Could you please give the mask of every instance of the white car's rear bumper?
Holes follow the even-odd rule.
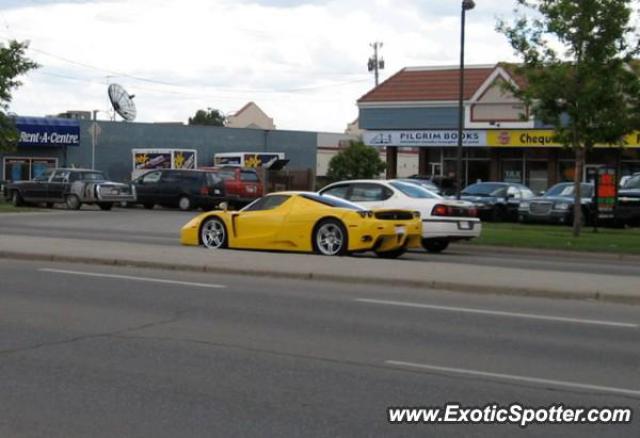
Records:
[[[449,238],[452,240],[476,238],[480,235],[482,228],[482,224],[478,218],[431,218],[427,219],[423,219],[422,223],[423,227],[422,234],[423,239],[442,238]]]

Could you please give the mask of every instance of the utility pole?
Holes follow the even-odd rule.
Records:
[[[368,72],[374,72],[375,82],[376,88],[379,84],[379,70],[383,70],[385,66],[384,59],[379,57],[379,49],[383,48],[383,43],[375,41],[369,45],[375,50],[373,56],[369,58],[368,63]]]

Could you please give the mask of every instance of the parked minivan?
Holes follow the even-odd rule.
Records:
[[[146,209],[151,209],[156,205],[175,208],[185,211],[196,208],[211,209],[216,208],[221,202],[225,201],[225,191],[223,178],[213,172],[198,170],[159,169],[150,171],[131,181],[135,186],[137,194],[137,203],[143,205]]]

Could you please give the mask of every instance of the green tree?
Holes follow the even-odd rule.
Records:
[[[506,37],[523,62],[515,67],[515,73],[523,76],[528,85],[523,89],[512,89],[516,95],[522,98],[538,119],[554,127],[556,134],[556,140],[575,152],[575,181],[574,236],[580,235],[582,217],[580,185],[587,151],[599,143],[623,146],[625,135],[640,127],[640,86],[633,57],[638,53],[638,42],[632,40],[634,29],[630,24],[632,0],[516,0],[515,19],[511,22],[500,21],[497,27]],[[528,18],[525,11],[532,13]]]
[[[386,168],[384,161],[380,157],[377,149],[366,145],[361,142],[356,142],[352,141],[349,146],[342,150],[330,160],[328,168],[327,176],[330,180],[335,181],[349,179],[368,179],[376,177]]]
[[[0,151],[14,151],[18,142],[18,132],[12,119],[7,116],[6,112],[12,99],[12,91],[23,84],[16,78],[30,70],[39,66],[25,57],[25,52],[29,43],[22,43],[12,40],[6,46],[0,42]]]
[[[198,110],[194,116],[189,118],[188,125],[195,125],[218,126],[222,127],[226,125],[226,118],[218,109],[207,108],[207,110]]]

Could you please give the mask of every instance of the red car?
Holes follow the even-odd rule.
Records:
[[[215,173],[224,180],[226,199],[230,207],[239,208],[263,196],[264,187],[255,168],[245,168],[239,167],[225,166],[223,167],[206,167],[201,169]]]

